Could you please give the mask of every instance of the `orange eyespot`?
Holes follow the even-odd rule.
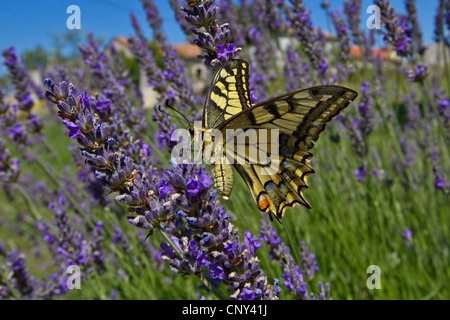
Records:
[[[258,196],[258,206],[261,211],[267,211],[270,206],[270,201],[267,195],[263,194]]]

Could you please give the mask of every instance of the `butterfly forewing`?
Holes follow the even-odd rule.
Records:
[[[301,191],[308,187],[307,176],[315,172],[309,164],[312,155],[309,150],[313,147],[315,142],[328,123],[354,100],[358,93],[342,86],[326,85],[298,90],[260,103],[252,107],[249,101],[248,64],[242,60],[233,60],[221,68],[216,74],[205,105],[203,122],[204,128],[218,128],[225,138],[227,130],[240,130],[243,135],[249,129],[264,129],[265,135],[273,137],[265,140],[270,142],[270,148],[261,143],[260,134],[256,141],[233,138],[225,139],[224,158],[233,159],[232,163],[248,186],[259,209],[280,220],[287,208],[300,205],[310,208]],[[216,176],[215,183],[219,193],[228,198],[233,181],[232,172],[226,164],[215,164],[213,177]],[[266,152],[271,161],[267,163],[261,156],[254,154],[261,151]],[[275,131],[277,140],[272,135]]]
[[[225,121],[218,126],[219,129],[232,128],[242,128],[240,129],[253,128],[278,129],[288,134],[298,136],[298,138],[307,138],[309,131],[312,127],[320,127],[325,128],[325,125],[341,111],[348,106],[349,102],[355,99],[358,94],[354,91],[345,87],[330,85],[321,86],[298,90],[266,101],[249,108]],[[318,137],[318,133],[313,135]]]
[[[232,60],[217,71],[209,91],[205,104],[203,114],[203,128],[215,128],[227,120],[251,106],[250,101],[249,81],[248,62],[241,60]]]

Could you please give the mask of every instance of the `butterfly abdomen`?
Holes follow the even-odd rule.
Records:
[[[232,189],[233,183],[233,174],[231,165],[223,164],[215,164],[212,173],[212,177],[216,188],[219,193],[223,198],[228,199]]]

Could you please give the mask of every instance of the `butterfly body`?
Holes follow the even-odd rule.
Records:
[[[327,124],[357,96],[356,91],[340,86],[326,85],[297,90],[268,100],[252,106],[250,102],[249,77],[248,63],[243,60],[231,60],[218,70],[212,82],[204,107],[202,123],[203,130],[213,129],[219,131],[224,138],[223,147],[213,149],[219,161],[214,163],[212,174],[215,187],[224,198],[229,198],[233,184],[233,165],[248,186],[259,209],[280,220],[287,208],[299,205],[311,208],[302,195],[303,189],[308,187],[307,176],[315,172],[309,163],[312,156],[310,150]],[[236,136],[227,136],[228,131],[238,132],[243,137],[240,144],[236,142]],[[250,130],[256,130],[253,141],[250,137]],[[235,152],[242,146],[241,152]],[[266,162],[270,157],[271,163]]]

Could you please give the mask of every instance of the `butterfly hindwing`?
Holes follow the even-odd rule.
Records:
[[[286,168],[283,159],[280,168],[280,172],[269,174],[266,167],[258,165],[235,165],[236,170],[238,171],[249,188],[258,207],[262,211],[268,213],[271,219],[273,214],[280,222],[286,209],[295,205],[301,205],[310,208],[302,193],[302,189],[307,187],[306,179],[308,175],[314,172],[312,168],[308,165],[301,164],[293,161]],[[292,172],[289,167],[293,165],[295,169]]]
[[[243,149],[246,151],[239,151],[237,141],[234,141],[235,145],[232,156],[235,160],[233,165],[242,177],[251,191],[254,199],[258,207],[261,211],[269,213],[269,215],[272,219],[272,214],[280,221],[286,209],[295,205],[301,205],[310,208],[302,193],[304,189],[308,187],[307,181],[307,177],[314,172],[313,168],[308,164],[313,155],[307,150],[301,151],[294,147],[296,138],[281,132],[274,141],[270,129],[267,133],[270,148],[260,147],[266,143],[260,144],[260,139],[254,148]],[[266,157],[256,156],[261,150],[268,153]],[[227,148],[228,156],[230,157],[230,148]],[[254,155],[248,154],[250,149]],[[274,149],[279,151],[274,155]],[[246,141],[251,145],[253,143]]]

